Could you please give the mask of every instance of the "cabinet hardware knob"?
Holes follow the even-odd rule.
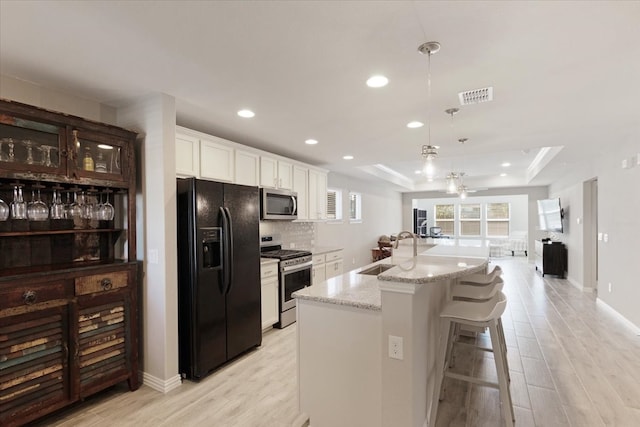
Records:
[[[101,281],[101,286],[104,291],[109,290],[112,288],[113,284],[111,280],[112,279],[106,278]]]
[[[23,295],[23,300],[25,304],[29,305],[34,304],[37,300],[37,295],[35,291],[25,291]]]

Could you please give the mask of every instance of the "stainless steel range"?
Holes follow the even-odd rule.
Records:
[[[275,326],[282,329],[296,321],[296,302],[291,293],[311,285],[312,257],[311,252],[302,250],[282,249],[279,243],[274,244],[272,236],[266,236],[261,238],[261,257],[279,259],[279,321]]]

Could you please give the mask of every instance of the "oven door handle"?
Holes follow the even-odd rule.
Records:
[[[312,266],[312,261],[309,261],[302,264],[298,264],[293,266],[283,267],[281,269],[282,272],[287,273],[293,272],[306,269]]]

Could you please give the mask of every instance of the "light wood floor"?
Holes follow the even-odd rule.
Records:
[[[640,339],[631,328],[596,304],[594,295],[580,292],[567,281],[548,276],[543,279],[523,257],[506,257],[493,260],[503,268],[508,306],[503,318],[511,373],[511,389],[516,413],[516,426],[616,426],[625,427],[640,426]],[[262,347],[235,361],[199,383],[186,382],[178,389],[164,395],[145,386],[130,394],[124,385],[108,390],[76,407],[41,422],[38,426],[204,426],[227,427],[290,426],[297,414],[296,329],[294,325],[282,330],[274,330],[265,334]],[[437,426],[501,426],[497,390],[447,379],[445,398],[441,403]],[[456,369],[496,380],[492,353],[471,352],[461,347],[456,358]],[[489,338],[483,334],[477,338],[483,342]]]

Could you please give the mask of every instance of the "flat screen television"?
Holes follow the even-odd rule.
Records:
[[[539,223],[540,230],[561,233],[563,232],[563,223],[562,225],[563,213],[559,198],[555,198],[553,199],[537,200]]]

